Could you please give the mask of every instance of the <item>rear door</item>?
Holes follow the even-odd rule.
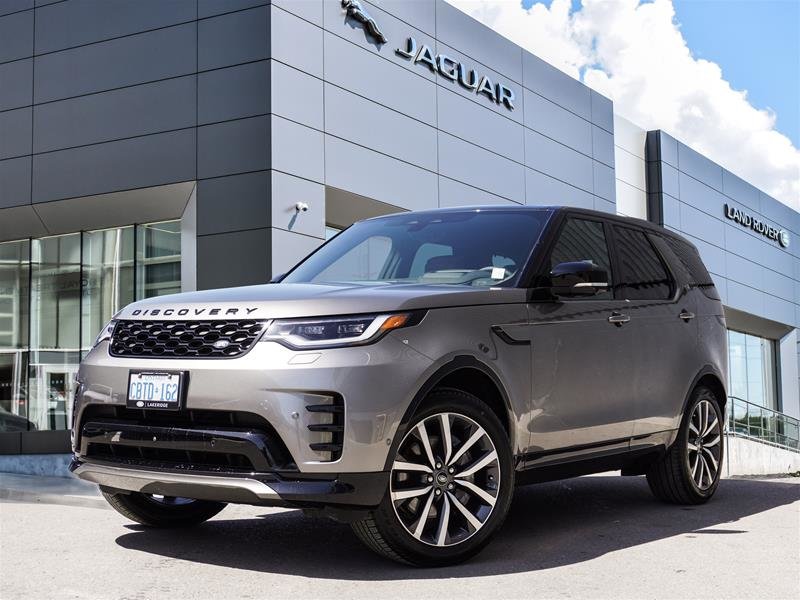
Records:
[[[532,348],[532,408],[528,427],[531,434],[531,453],[527,462],[531,465],[566,458],[579,458],[586,455],[626,450],[633,431],[634,408],[626,380],[628,373],[627,360],[632,338],[627,323],[615,317],[625,317],[628,311],[625,302],[614,297],[613,286],[615,276],[608,243],[610,227],[598,218],[577,215],[567,216],[541,267],[543,279],[560,262],[590,261],[609,272],[609,288],[590,297],[560,298],[556,300],[529,303],[529,329]]]
[[[686,293],[686,289],[679,286],[664,254],[665,248],[659,249],[663,242],[659,237],[644,230],[615,224],[612,228],[614,232],[614,244],[618,277],[617,296],[626,302],[631,319],[627,326],[632,339],[627,382],[629,395],[634,397],[635,422],[634,438],[670,430],[675,427],[676,406],[681,406],[687,385],[697,370],[694,360],[697,337],[696,306],[692,295]],[[639,443],[658,443],[658,440],[646,440]],[[635,440],[632,447],[638,446]]]

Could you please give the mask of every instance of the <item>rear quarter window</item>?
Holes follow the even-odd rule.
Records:
[[[656,242],[660,241],[667,254],[671,254],[673,263],[681,270],[688,284],[693,287],[698,287],[709,298],[715,300],[721,299],[713,281],[696,248],[687,242],[668,236],[651,236]]]

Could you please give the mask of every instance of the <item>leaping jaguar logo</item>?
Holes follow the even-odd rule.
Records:
[[[383,44],[387,42],[387,39],[378,26],[374,18],[366,11],[358,0],[341,0],[342,7],[346,10],[347,16],[364,25],[364,27],[368,34],[372,36],[378,43]]]

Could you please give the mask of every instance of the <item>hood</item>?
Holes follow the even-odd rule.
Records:
[[[193,292],[151,298],[128,305],[114,317],[124,319],[174,319],[179,320],[247,318],[258,319],[290,318],[389,312],[446,307],[525,302],[525,290],[516,288],[476,288],[453,285],[381,284],[360,285],[356,284],[334,284],[280,283]]]

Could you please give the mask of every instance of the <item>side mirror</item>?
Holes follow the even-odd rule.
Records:
[[[590,260],[584,261],[568,262],[557,264],[550,273],[552,293],[558,296],[590,296],[609,290],[608,275],[606,270],[596,265]]]

